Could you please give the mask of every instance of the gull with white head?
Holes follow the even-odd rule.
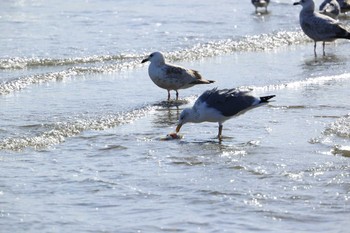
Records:
[[[350,34],[344,27],[340,25],[338,21],[328,16],[315,12],[315,4],[313,0],[301,0],[298,2],[296,2],[292,5],[301,5],[302,7],[299,17],[301,27],[304,33],[314,41],[314,53],[316,57],[316,42],[321,41],[323,42],[323,55],[325,55],[325,42],[330,42],[341,38],[346,39],[350,39]]]
[[[198,71],[171,64],[165,62],[165,58],[161,52],[154,52],[147,57],[147,58],[143,59],[141,63],[146,63],[144,62],[150,61],[151,63],[148,68],[148,72],[151,79],[158,87],[168,90],[168,102],[170,99],[170,91],[173,90],[176,92],[176,100],[178,100],[178,89],[185,89],[193,86],[199,84],[209,84],[215,81],[205,79],[200,75]]]
[[[192,108],[187,108],[183,110],[180,116],[176,129],[176,133],[179,132],[181,127],[186,123],[191,122],[195,123],[208,122],[216,122],[219,124],[218,133],[218,138],[221,139],[222,135],[223,123],[233,117],[244,113],[249,110],[267,103],[269,99],[270,99],[276,96],[272,95],[260,97],[255,97],[250,95],[248,91],[241,91],[237,89],[225,89],[219,90],[215,87],[214,89],[206,91],[197,99]]]

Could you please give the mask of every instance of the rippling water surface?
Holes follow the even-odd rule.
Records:
[[[349,100],[350,76],[349,42],[342,40],[326,45],[326,56],[322,56],[322,45],[318,45],[318,57],[314,57],[313,44],[300,30],[298,19],[300,7],[291,5],[293,1],[271,1],[268,14],[256,14],[251,2],[221,0],[217,1],[54,1],[29,0],[25,1],[3,1],[0,5],[0,155],[1,170],[0,181],[0,232],[267,232],[348,232],[350,212],[350,104]],[[276,94],[276,99],[266,105],[224,123],[223,142],[216,140],[217,123],[189,124],[183,126],[181,140],[162,141],[163,136],[174,131],[181,109],[192,105],[201,92],[214,87],[251,89],[254,95]],[[167,93],[154,85],[148,77],[147,65],[139,63],[148,53],[161,50],[170,62],[198,70],[206,78],[216,80],[215,84],[195,87],[180,91],[180,102],[166,103]],[[345,25],[350,26],[348,16],[339,18]]]

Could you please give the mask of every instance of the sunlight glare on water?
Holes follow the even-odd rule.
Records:
[[[257,13],[249,1],[148,1],[34,1],[5,1],[0,4],[0,159],[1,166],[0,187],[0,232],[259,232],[334,232],[345,233],[349,228],[350,175],[349,113],[350,63],[348,57],[349,42],[341,39],[326,45],[326,56],[314,57],[312,41],[304,35],[299,26],[300,6],[293,6],[291,1],[271,1],[267,13]],[[254,96],[276,95],[272,102],[223,123],[223,141],[216,139],[218,123],[185,124],[181,129],[179,139],[163,140],[166,135],[174,132],[183,108],[191,107],[202,92],[215,87],[249,89]],[[167,91],[154,85],[148,75],[148,63],[140,64],[153,51],[162,51],[169,62],[199,71],[207,79],[216,81],[212,85],[198,85],[188,89],[179,90],[180,100],[167,102]],[[339,19],[344,25],[350,25],[349,18],[345,16]],[[318,55],[322,46],[318,45]]]

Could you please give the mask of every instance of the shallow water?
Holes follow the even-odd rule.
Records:
[[[313,56],[313,43],[304,36],[298,26],[299,7],[292,7],[292,1],[272,1],[268,14],[255,14],[253,5],[229,1],[133,1],[76,1],[69,3],[58,1],[4,1],[0,11],[0,73],[0,159],[2,171],[0,178],[0,229],[4,232],[174,232],[346,232],[349,227],[350,167],[350,105],[349,98],[350,78],[348,52],[349,42],[340,40],[326,45],[326,56],[321,56],[321,44],[318,45],[318,58]],[[222,143],[216,139],[217,123],[185,124],[181,131],[183,139],[166,141],[160,139],[174,130],[181,110],[193,104],[199,94],[213,87],[225,88],[238,87],[252,90],[253,95],[276,94],[273,102],[224,123]],[[139,63],[145,56],[154,50],[161,50],[171,62],[198,70],[207,78],[216,80],[215,84],[195,87],[180,91],[180,103],[165,103],[167,93],[154,85],[148,77],[147,66]],[[349,20],[345,17],[342,23],[350,25]]]

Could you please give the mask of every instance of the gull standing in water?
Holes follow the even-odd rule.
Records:
[[[270,1],[271,0],[251,0],[252,3],[255,7],[255,12],[258,13],[258,7],[266,8],[265,9],[265,13],[267,13],[267,7]]]
[[[197,99],[192,108],[188,108],[184,109],[180,115],[179,121],[176,129],[176,133],[178,133],[183,124],[190,122],[196,123],[207,122],[218,122],[219,126],[218,131],[218,137],[221,141],[222,136],[223,122],[235,116],[237,116],[251,109],[262,105],[269,102],[267,101],[276,96],[274,95],[267,96],[261,97],[255,97],[250,95],[248,91],[241,91],[237,89],[225,89],[219,90],[216,88],[205,92]]]
[[[216,81],[208,80],[204,79],[196,70],[188,69],[178,66],[171,64],[166,63],[163,54],[160,52],[154,52],[141,62],[142,63],[149,61],[151,62],[148,69],[148,72],[151,79],[158,87],[168,90],[168,102],[170,99],[170,90],[176,90],[176,100],[178,100],[178,89],[185,89],[193,86],[199,84],[210,84]]]
[[[319,13],[314,11],[315,9],[315,5],[313,0],[301,0],[298,2],[296,2],[292,5],[301,5],[302,7],[299,18],[301,27],[304,33],[314,41],[314,53],[316,57],[316,42],[321,41],[323,42],[323,55],[325,55],[325,42],[330,42],[340,38],[346,39],[350,39],[350,34],[345,28],[340,25],[338,21],[328,16]]]

